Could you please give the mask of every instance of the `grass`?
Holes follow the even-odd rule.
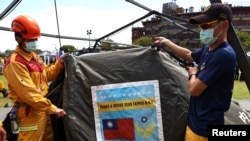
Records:
[[[233,98],[236,99],[250,99],[250,93],[248,89],[245,81],[238,81],[238,80],[234,82]]]
[[[234,99],[249,99],[250,101],[250,93],[245,82],[246,81],[238,81],[238,80],[234,82],[233,98]],[[7,97],[8,98],[3,98],[2,94],[0,92],[0,107],[2,107],[6,104],[4,103],[12,103],[10,99]],[[4,82],[6,89],[7,87],[7,82],[6,78],[2,75],[0,75],[0,79]]]

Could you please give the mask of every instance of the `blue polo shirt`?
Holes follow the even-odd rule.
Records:
[[[203,136],[208,136],[208,125],[216,125],[220,124],[220,125],[224,124],[224,114],[230,107],[233,88],[234,81],[234,77],[236,66],[236,55],[231,45],[227,42],[223,42],[220,46],[213,50],[209,52],[209,46],[205,46],[200,50],[192,52],[192,57],[198,65],[198,72],[197,77],[204,83],[208,86],[199,96],[191,96],[188,117],[188,124],[191,129],[196,133]]]

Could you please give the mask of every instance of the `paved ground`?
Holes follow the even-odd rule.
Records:
[[[0,108],[0,120],[2,120],[3,121],[8,113],[11,109],[12,108]]]

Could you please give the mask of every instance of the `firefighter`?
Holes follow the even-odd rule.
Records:
[[[9,97],[12,101],[16,110],[18,121],[19,130],[18,137],[18,141],[53,141],[53,132],[51,120],[50,115],[55,114],[58,118],[62,118],[66,113],[64,110],[59,108],[52,104],[50,100],[45,97],[47,95],[49,86],[48,83],[49,82],[56,79],[59,74],[64,69],[63,59],[67,54],[64,55],[59,58],[54,65],[48,66],[43,62],[41,58],[34,52],[37,47],[37,43],[38,39],[41,35],[39,26],[37,22],[31,17],[26,15],[19,15],[13,20],[11,25],[11,29],[14,33],[17,44],[15,51],[9,56],[3,69],[3,73],[8,81]]]
[[[4,84],[2,80],[0,80],[0,92],[2,92],[4,98],[8,96],[8,94],[7,89],[6,89]]]

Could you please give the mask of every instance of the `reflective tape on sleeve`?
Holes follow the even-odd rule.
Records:
[[[38,129],[38,126],[30,126],[26,127],[19,127],[19,131],[33,131]]]

